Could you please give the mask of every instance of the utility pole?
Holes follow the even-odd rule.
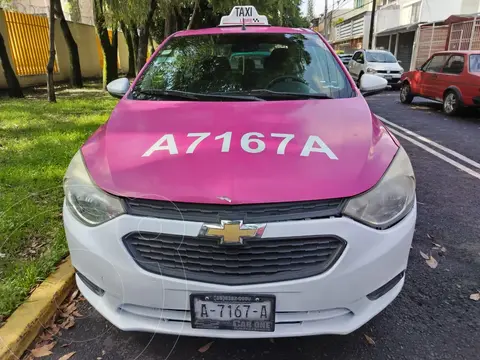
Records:
[[[328,1],[326,0],[325,1],[324,19],[324,35],[326,40],[328,40],[328,36],[327,19],[328,5]]]
[[[372,3],[372,8],[370,26],[369,36],[368,45],[368,49],[372,49],[372,45],[374,33],[375,20],[376,8],[376,0],[373,0]]]

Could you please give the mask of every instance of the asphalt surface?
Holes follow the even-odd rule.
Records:
[[[469,295],[480,289],[480,180],[455,167],[398,136],[410,156],[417,176],[418,220],[409,262],[405,287],[399,296],[388,308],[359,330],[347,336],[325,336],[268,340],[226,340],[182,337],[122,332],[114,328],[85,302],[80,310],[84,316],[69,330],[63,332],[51,358],[56,360],[66,353],[76,351],[74,359],[212,359],[266,359],[270,360],[295,359],[410,359],[480,359],[480,303],[469,299]],[[399,104],[397,92],[387,92],[368,99],[373,111],[391,121],[441,144],[480,163],[480,113],[471,113],[462,117],[448,117],[441,113],[441,106],[427,101],[416,101],[410,106]],[[431,269],[420,255],[420,251],[427,252],[432,248],[432,240],[447,249],[443,256],[433,252],[439,263],[437,269]],[[214,340],[209,350],[201,354],[197,349]],[[375,340],[375,345],[368,343],[365,334]]]

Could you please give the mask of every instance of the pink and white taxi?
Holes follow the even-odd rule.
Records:
[[[415,176],[407,153],[369,108],[363,96],[385,89],[387,81],[373,75],[363,75],[358,89],[334,51],[320,35],[308,29],[273,27],[251,6],[237,6],[216,28],[177,32],[165,40],[131,85],[127,79],[117,79],[108,85],[109,93],[121,98],[108,121],[93,134],[73,158],[65,176],[64,225],[79,289],[95,309],[119,329],[196,336],[235,338],[281,337],[323,334],[348,334],[363,325],[393,301],[403,286],[416,218]]]

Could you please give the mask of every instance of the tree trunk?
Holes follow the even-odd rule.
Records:
[[[99,34],[100,42],[102,47],[103,57],[103,87],[106,88],[106,85],[118,77],[117,56],[117,52],[114,47],[110,42],[107,29],[105,27]]]
[[[170,13],[167,10],[167,14],[165,15],[164,38],[165,39],[170,35],[171,31],[171,27],[170,23],[171,17]]]
[[[23,93],[15,73],[12,67],[10,62],[5,44],[4,39],[0,32],[0,61],[3,67],[3,71],[5,76],[8,88],[8,96],[15,98],[23,98]]]
[[[46,69],[47,71],[47,86],[48,100],[51,102],[56,102],[56,98],[55,94],[53,74],[55,61],[55,57],[56,51],[55,53],[54,30],[55,26],[54,9],[54,0],[50,0],[49,9],[49,43],[50,53],[49,58]]]
[[[122,20],[120,24],[121,29],[124,35],[127,46],[128,52],[128,68],[127,77],[130,78],[135,77],[136,74],[135,69],[135,56],[134,47],[130,30]]]
[[[196,18],[198,17],[199,11],[199,0],[195,0],[193,12],[189,23],[187,27],[187,31],[188,30],[195,28],[196,22]]]
[[[148,39],[148,28],[147,30],[143,24],[139,28],[139,43],[137,57],[137,62],[136,67],[137,73],[141,70],[146,61],[147,57]]]
[[[118,61],[118,24],[114,23],[112,33],[112,42],[111,40],[112,47],[117,55],[117,63]]]
[[[134,52],[135,63],[136,65],[136,61],[138,54],[139,41],[138,30],[138,25],[132,22],[130,25],[130,29],[132,40]]]
[[[152,56],[155,51],[155,48],[153,42],[152,36],[149,37],[150,55],[151,54]]]
[[[110,41],[106,24],[103,6],[103,0],[94,0],[93,3],[95,25],[102,49],[104,59],[103,64],[103,87],[105,88],[108,83],[114,80],[118,77],[117,56],[117,52],[113,45],[117,43],[116,36],[116,28],[114,34],[111,44]]]
[[[139,27],[139,42],[137,60],[137,72],[139,72],[146,62],[148,45],[149,32],[153,19],[154,12],[157,4],[156,0],[150,0],[150,4],[148,13],[144,24]]]
[[[174,9],[173,13],[172,17],[173,16],[172,23],[173,21],[173,33],[178,31],[179,27],[178,29],[178,20],[177,11],[178,10]]]
[[[54,0],[55,5],[54,9],[56,15],[60,22],[60,26],[67,45],[69,51],[70,65],[70,85],[75,88],[79,88],[83,87],[83,81],[82,76],[79,56],[78,47],[75,41],[70,30],[67,22],[65,18],[60,0]]]

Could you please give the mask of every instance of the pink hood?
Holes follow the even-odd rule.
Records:
[[[218,197],[230,198],[232,204],[286,202],[348,197],[364,192],[376,184],[385,172],[397,150],[397,146],[381,123],[372,115],[364,99],[357,97],[348,99],[326,100],[242,102],[207,102],[145,101],[121,100],[113,112],[109,121],[94,133],[82,149],[87,168],[96,184],[106,191],[119,196],[186,202],[227,204]],[[248,153],[240,146],[242,135],[250,132],[263,133],[266,149],[259,153]],[[318,136],[338,159],[331,159],[326,153],[310,152],[309,156],[300,156],[310,136]],[[154,151],[148,156],[143,156],[165,133],[173,135],[178,154],[172,154],[167,150]],[[294,138],[287,144],[283,155],[276,153],[282,138],[271,137],[272,133],[293,134]],[[196,137],[186,137],[190,133],[212,133],[190,153],[185,153]],[[232,132],[231,144],[229,152],[222,152],[223,140],[214,138],[226,132]]]

